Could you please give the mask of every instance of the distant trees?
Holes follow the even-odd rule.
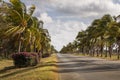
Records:
[[[72,43],[67,44],[69,45],[63,46],[63,47],[60,52],[61,53],[71,53],[76,52],[77,44],[77,42],[75,41]]]
[[[112,55],[117,55],[118,60],[120,57],[120,22],[116,20],[120,17],[119,16],[115,17],[110,16],[112,15],[107,14],[105,15],[101,18],[99,19],[95,19],[91,24],[86,30],[82,31],[79,32],[76,38],[77,45],[76,50],[77,51],[80,53],[83,53],[84,55],[87,54],[93,56],[109,57],[108,56],[111,58]],[[64,49],[66,50],[66,53],[70,51],[68,51],[66,49],[70,48],[70,47],[69,45],[68,47],[69,43],[67,46],[62,48],[61,52],[63,52]],[[73,49],[72,47],[71,51]],[[72,44],[71,46],[73,46]]]

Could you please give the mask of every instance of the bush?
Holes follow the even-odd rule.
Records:
[[[30,53],[31,57],[32,56],[30,60],[30,65],[34,65],[33,66],[38,64],[40,59],[39,58],[38,54],[36,53]]]
[[[45,58],[50,56],[50,54],[48,53],[46,53],[42,55],[42,58]]]
[[[37,65],[39,61],[38,55],[36,53],[24,52],[19,52],[21,53],[16,53],[12,55],[13,61],[14,61],[14,65],[18,67],[32,66],[33,66]]]

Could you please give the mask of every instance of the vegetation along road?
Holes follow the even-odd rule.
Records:
[[[76,56],[68,54],[59,54],[61,53],[57,54],[58,55],[58,59],[59,59],[58,65],[60,69],[59,70],[60,76],[60,80],[102,80],[100,79],[105,80],[120,80],[120,61],[110,61],[103,59],[96,58],[90,57],[80,56]]]

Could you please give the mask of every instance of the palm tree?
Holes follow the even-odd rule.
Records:
[[[100,19],[98,23],[97,28],[96,30],[100,32],[98,33],[97,31],[97,36],[100,40],[99,39],[100,43],[100,45],[101,49],[100,47],[101,58],[103,55],[103,53],[105,41],[105,34],[107,30],[107,25],[112,21],[112,17],[108,14],[106,15],[105,15]]]
[[[105,52],[105,57],[107,57],[109,52],[109,57],[111,58],[113,53],[113,48],[115,48],[116,46],[117,52],[117,56],[119,60],[120,56],[120,53],[119,55],[120,51],[120,22],[118,22],[116,17],[111,17],[111,15],[107,14],[102,17],[102,18],[94,20],[90,26],[84,31],[80,31],[77,36],[76,38],[77,44],[77,48],[79,48],[80,52],[84,54],[86,53],[92,56],[94,56],[95,52],[96,53],[98,57],[100,53],[101,57],[102,57],[104,52]],[[69,51],[74,49],[73,45],[75,44],[72,43],[65,46],[61,49],[61,52],[67,52],[65,53],[69,52]],[[70,45],[71,45],[73,46],[71,47]],[[119,15],[118,17],[120,17]]]
[[[84,53],[85,49],[84,51],[85,47],[85,43],[84,43],[86,40],[85,41],[86,37],[86,32],[84,31],[80,31],[82,32],[79,32],[76,38],[76,39],[78,42],[78,47],[80,48],[80,52]]]
[[[120,59],[120,21],[116,21],[119,19],[120,19],[120,15],[116,16],[118,17],[114,17],[115,22],[117,23],[114,25],[118,27],[117,31],[118,29],[117,33],[116,42],[118,46],[118,53],[117,51],[118,54],[117,59]]]
[[[0,35],[1,39],[0,42],[2,42],[2,46],[4,46],[6,50],[7,49],[9,48],[11,52],[13,49],[13,52],[18,52],[18,53],[22,51],[34,52],[38,52],[42,51],[43,54],[43,51],[48,52],[49,52],[53,49],[51,43],[49,42],[51,42],[49,33],[47,29],[42,29],[44,28],[39,25],[41,25],[39,20],[35,17],[32,16],[33,13],[35,9],[35,7],[33,4],[27,11],[25,4],[23,3],[19,0],[10,0],[10,3],[8,3],[4,2],[2,8],[3,6],[2,11],[0,7],[0,9],[1,13],[0,11],[0,20],[1,20],[0,25],[1,25],[5,24],[5,25],[4,27],[0,26]],[[8,23],[10,24],[8,25],[6,25],[7,22]],[[4,15],[1,16],[1,14],[2,14]],[[3,18],[4,20],[2,20]],[[3,21],[7,21],[5,22]],[[43,21],[42,22],[43,24]],[[4,45],[5,44],[7,45]]]
[[[6,29],[4,35],[3,34],[4,38],[8,38],[12,37],[12,38],[16,39],[16,43],[17,43],[19,44],[15,44],[19,46],[18,48],[18,52],[22,51],[21,50],[22,42],[26,41],[27,40],[31,48],[32,48],[33,42],[34,44],[35,39],[32,39],[36,37],[37,37],[38,40],[40,40],[39,36],[40,38],[40,36],[39,32],[35,26],[35,19],[33,19],[32,15],[35,9],[35,6],[33,5],[30,7],[29,12],[27,15],[26,6],[19,0],[10,0],[11,4],[11,7],[7,7],[7,9],[9,13],[9,15],[7,17],[8,21],[11,21],[13,24],[11,27]],[[37,39],[36,42],[38,42]],[[34,37],[33,36],[34,34]]]

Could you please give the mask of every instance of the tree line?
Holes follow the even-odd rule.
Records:
[[[19,0],[11,0],[8,2],[6,2],[2,0],[0,0],[0,56],[3,57],[9,57],[10,55],[10,54],[18,52],[35,52],[43,54],[46,53],[52,53],[56,51],[53,45],[51,45],[51,41],[49,33],[47,29],[43,29],[43,25],[44,23],[43,21],[39,21],[37,17],[33,16],[33,14],[35,10],[35,5],[33,5],[27,9],[26,5],[22,2]]]
[[[86,30],[83,30],[77,33],[79,34],[77,35],[75,40],[62,48],[60,52],[63,53],[82,53],[84,55],[96,56],[105,57],[110,57],[111,59],[112,55],[117,55],[117,59],[120,59],[120,20],[119,22],[120,18],[120,15],[116,16],[112,16],[109,14],[105,14],[105,15],[98,19],[95,19]]]

